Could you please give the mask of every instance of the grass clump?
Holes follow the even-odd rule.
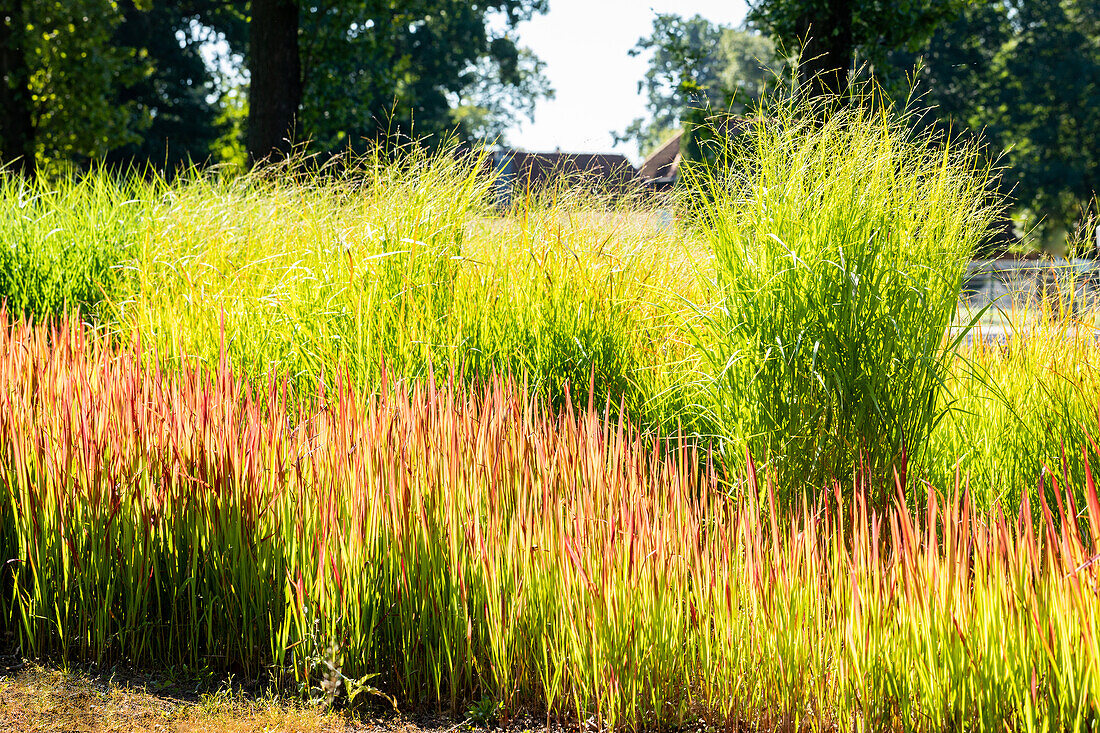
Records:
[[[985,351],[956,358],[943,349],[943,315],[954,308],[955,267],[989,211],[980,195],[984,171],[965,150],[907,132],[888,110],[853,106],[822,127],[791,110],[748,124],[726,153],[728,173],[693,174],[701,193],[678,203],[611,196],[565,185],[515,200],[508,212],[497,210],[494,183],[470,157],[408,149],[392,156],[377,152],[339,170],[258,173],[236,180],[192,172],[172,181],[119,179],[95,172],[80,180],[29,185],[5,178],[1,286],[12,310],[41,318],[75,309],[124,344],[139,333],[146,361],[175,371],[194,358],[213,366],[223,358],[259,386],[275,371],[303,401],[339,371],[368,392],[394,377],[425,381],[433,373],[475,383],[507,373],[559,408],[579,389],[643,426],[723,444],[723,460],[736,468],[747,448],[778,472],[783,489],[848,477],[854,465],[888,484],[904,447],[906,476],[949,485],[958,466],[984,507],[1034,491],[1043,465],[1065,465],[1075,485],[1084,480],[1079,451],[1088,438],[1097,391],[1091,376],[1095,348],[1039,329],[1000,355]]]
[[[717,303],[703,303],[695,341],[706,358],[711,413],[734,455],[746,448],[770,462],[785,489],[850,477],[856,465],[870,483],[889,484],[894,465],[904,474],[907,461],[919,456],[940,413],[938,400],[949,358],[944,336],[954,314],[967,258],[982,238],[995,210],[988,205],[988,173],[975,149],[912,131],[904,117],[868,98],[834,110],[823,124],[818,110],[803,103],[781,104],[772,116],[749,120],[720,156],[722,166],[695,170],[689,180],[703,191],[695,221],[714,254]]]

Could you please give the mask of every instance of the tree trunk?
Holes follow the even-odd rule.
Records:
[[[799,85],[804,94],[813,99],[819,99],[826,96],[840,97],[847,91],[849,73],[854,60],[853,11],[851,0],[827,0],[825,11],[818,14],[805,14],[798,20],[799,36],[803,43],[799,63]]]
[[[247,146],[249,157],[252,163],[288,155],[295,139],[297,118],[301,96],[301,72],[298,43],[299,9],[297,0],[252,0],[249,33],[249,62],[250,80]]]
[[[25,39],[26,18],[25,11],[25,0],[3,0],[0,10],[0,166],[8,166],[30,179],[35,175],[35,143]]]

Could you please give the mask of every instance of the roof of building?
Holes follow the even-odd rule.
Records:
[[[575,176],[616,183],[626,183],[635,177],[637,171],[624,155],[616,154],[563,153],[562,152],[540,153],[516,151],[510,154],[512,163],[511,168],[514,175],[530,184],[538,184],[565,176]]]
[[[683,158],[682,151],[683,132],[679,131],[670,137],[648,156],[638,171],[638,176],[649,185],[670,183],[676,179],[679,173],[679,168]],[[712,129],[720,135],[724,133],[727,138],[732,139],[741,133],[752,122],[753,118],[734,115],[729,115],[712,121]]]
[[[650,181],[673,178],[677,175],[681,156],[681,146],[682,132],[677,132],[647,157],[638,172],[638,176],[643,180]]]

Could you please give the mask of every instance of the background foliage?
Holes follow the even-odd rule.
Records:
[[[956,20],[941,27],[919,53],[896,53],[890,56],[887,79],[899,97],[909,75],[915,75],[920,103],[934,108],[926,123],[981,133],[993,158],[1004,150],[1002,188],[1015,196],[1022,224],[1038,227],[1048,242],[1076,224],[1100,183],[1100,7],[1096,0],[992,0],[969,6]]]
[[[644,153],[654,148],[681,128],[681,124],[697,110],[726,109],[741,113],[752,108],[766,91],[774,89],[782,78],[784,62],[769,39],[754,31],[718,26],[699,15],[687,18],[672,14],[658,14],[654,20],[651,35],[639,39],[631,55],[650,54],[649,68],[637,88],[645,97],[649,115],[635,120],[616,137],[622,141],[635,141]]]
[[[5,46],[0,75],[10,87],[25,87],[33,146],[39,168],[85,170],[99,163],[176,171],[190,163],[235,162],[241,157],[242,121],[247,115],[249,4],[219,0],[23,0],[5,17],[12,32]],[[546,0],[497,0],[488,4],[463,0],[342,0],[322,5],[301,4],[299,38],[304,88],[299,127],[312,150],[323,153],[366,149],[368,141],[395,134],[445,137],[452,133],[467,141],[496,140],[516,116],[530,115],[536,100],[552,94],[539,58],[516,42],[515,25],[547,9]],[[0,158],[7,162],[22,154],[20,141],[0,128]]]
[[[912,125],[982,140],[987,159],[998,167],[1001,193],[1010,196],[1018,233],[1038,233],[1040,242],[1049,247],[1086,221],[1095,192],[1100,188],[1100,38],[1100,4],[1095,0],[978,0],[966,3],[852,3],[849,8],[854,33],[848,67],[855,80],[880,85],[898,105],[924,112],[909,118]],[[765,88],[789,89],[802,82],[791,72],[804,48],[797,31],[800,14],[837,4],[826,0],[770,0],[754,4],[746,29],[717,26],[701,17],[656,16],[651,34],[639,40],[634,52],[649,54],[649,67],[640,87],[647,98],[647,117],[636,120],[619,137],[636,141],[644,152],[681,127],[693,128],[717,111],[750,112]]]
[[[461,136],[470,139],[497,137],[514,114],[530,114],[536,99],[550,93],[539,59],[514,41],[514,25],[547,8],[546,0],[498,0],[488,3],[472,3],[465,0],[417,0],[410,2],[387,0],[346,1],[303,12],[302,44],[304,85],[303,132],[320,150],[365,149],[365,142],[397,131],[436,135],[456,128]],[[490,28],[490,18],[504,30]]]

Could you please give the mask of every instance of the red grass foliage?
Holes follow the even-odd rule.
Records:
[[[878,514],[838,490],[791,511],[776,511],[769,485],[755,470],[726,481],[708,456],[680,441],[648,436],[590,404],[554,413],[505,377],[477,387],[451,383],[381,383],[373,395],[355,394],[340,379],[307,406],[294,399],[282,378],[251,386],[222,364],[165,372],[73,323],[47,330],[0,316],[0,545],[5,566],[3,627],[32,654],[271,671],[340,695],[385,690],[405,704],[492,698],[508,713],[526,707],[635,727],[700,719],[747,727],[918,729],[993,727],[1083,728],[1095,721],[1100,690],[1099,505],[1090,472],[1081,507],[1063,485],[1040,487],[1036,522],[1028,500],[1015,512],[976,512],[962,487]]]

